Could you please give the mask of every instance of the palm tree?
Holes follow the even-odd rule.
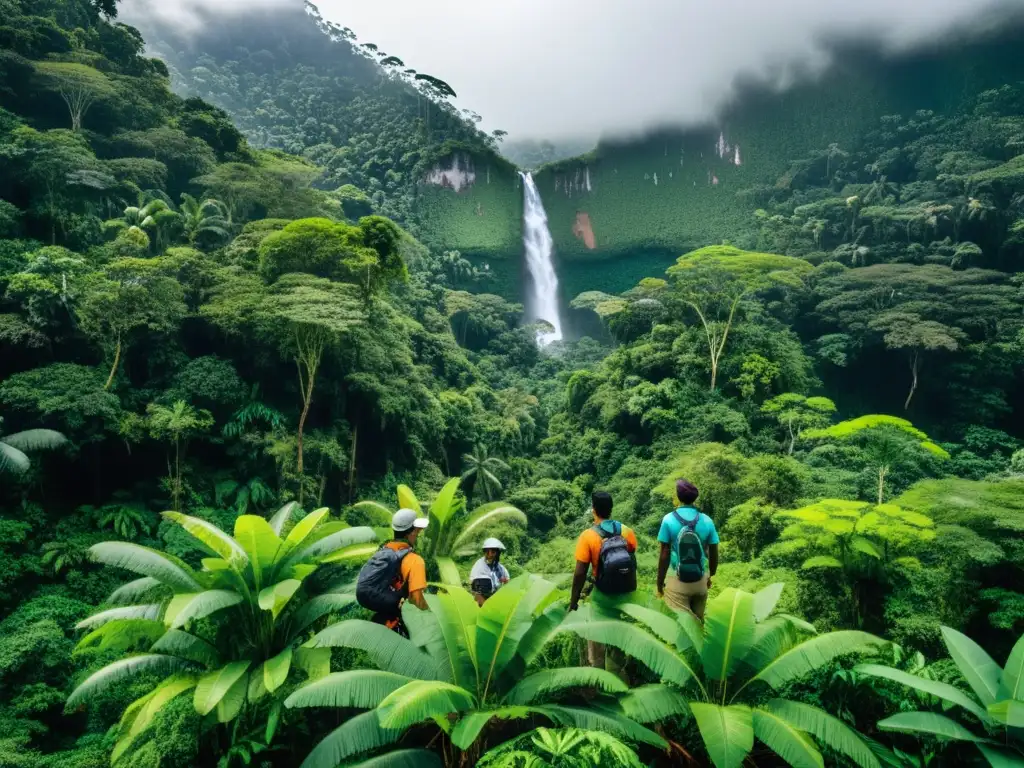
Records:
[[[495,473],[501,471],[510,471],[510,467],[503,461],[495,457],[489,456],[487,448],[482,445],[478,445],[475,453],[469,453],[463,454],[462,459],[467,468],[462,474],[460,479],[464,488],[468,486],[469,491],[466,495],[471,497],[478,487],[482,490],[486,501],[490,502],[501,492],[503,487],[501,482]]]
[[[203,570],[195,570],[176,557],[132,543],[112,541],[93,545],[88,552],[93,561],[131,571],[142,576],[118,589],[106,601],[114,606],[81,621],[76,628],[89,630],[75,649],[128,650],[145,641],[147,653],[127,655],[91,674],[69,695],[68,706],[73,709],[94,700],[109,687],[137,674],[162,676],[162,681],[124,710],[111,760],[116,762],[165,705],[182,693],[192,691],[195,710],[203,716],[213,713],[219,723],[264,720],[277,702],[273,694],[300,671],[313,680],[329,672],[330,653],[301,647],[319,620],[352,604],[355,597],[340,590],[311,595],[304,587],[307,579],[323,564],[358,560],[364,544],[375,539],[374,531],[328,520],[328,509],[315,510],[289,526],[298,506],[290,502],[269,520],[248,514],[237,517],[233,537],[204,520],[173,512],[162,513],[167,521],[181,527],[208,556],[202,560]]]
[[[879,722],[878,727],[883,730],[975,743],[987,762],[995,768],[1019,768],[1024,765],[1024,743],[1019,726],[1024,715],[1024,636],[1017,640],[1003,669],[974,641],[956,630],[943,626],[941,632],[949,654],[973,693],[973,697],[954,685],[916,676],[900,670],[880,665],[864,664],[855,667],[855,673],[889,680],[943,701],[943,711],[948,712],[958,707],[974,716],[980,723],[984,734],[980,736],[944,714],[923,711],[901,712]]]
[[[635,718],[645,713],[645,722],[672,717],[693,718],[715,768],[740,768],[752,750],[755,738],[796,768],[822,767],[824,758],[810,736],[863,768],[880,768],[879,760],[863,737],[841,721],[814,706],[778,697],[766,699],[766,691],[777,691],[819,669],[838,657],[866,647],[883,645],[886,641],[865,632],[851,630],[815,635],[813,626],[791,615],[771,615],[784,587],[779,583],[753,594],[730,588],[708,603],[703,627],[691,613],[670,615],[632,603],[619,603],[617,609],[640,623],[629,625],[590,605],[572,615],[561,628],[590,640],[619,648],[658,675],[664,683],[636,688],[622,706],[626,715]]]
[[[55,449],[67,443],[67,439],[62,433],[47,429],[29,429],[21,432],[5,435],[0,434],[0,473],[6,472],[17,475],[25,474],[31,466],[31,462],[27,454],[37,451]],[[0,416],[0,427],[4,419]]]
[[[667,743],[657,734],[627,718],[614,697],[629,693],[628,686],[612,673],[589,667],[556,668],[525,674],[548,640],[554,635],[567,612],[554,585],[530,574],[514,578],[480,608],[469,592],[457,586],[427,597],[430,612],[408,607],[402,611],[412,639],[404,638],[384,626],[361,620],[342,621],[318,633],[308,645],[316,649],[349,648],[364,651],[379,669],[358,669],[335,673],[301,687],[284,701],[287,708],[335,706],[370,710],[351,718],[320,742],[302,764],[302,768],[332,768],[350,757],[397,742],[406,730],[420,723],[452,722],[440,735],[464,755],[451,755],[447,764],[475,764],[486,744],[489,723],[537,716],[561,725],[601,731],[667,749]],[[573,705],[550,703],[552,697],[578,688],[588,691]],[[596,709],[596,693],[607,694]]]
[[[226,205],[221,201],[211,198],[200,201],[184,192],[181,196],[181,213],[183,217],[184,231],[189,243],[194,246],[201,235],[205,233],[210,235],[217,240],[226,240],[230,238],[230,216]]]
[[[477,550],[476,545],[490,525],[500,522],[511,521],[526,525],[526,516],[521,510],[505,502],[499,501],[483,504],[467,514],[463,499],[457,495],[462,478],[450,478],[429,506],[430,524],[426,530],[425,546],[419,548],[429,557],[436,561],[443,583],[455,586],[461,585],[461,578],[453,559],[454,555],[471,554]],[[353,507],[368,512],[380,525],[390,527],[393,511],[385,505],[375,501],[360,501]],[[404,485],[398,485],[397,493],[399,507],[406,508],[422,513],[422,506],[412,489]]]

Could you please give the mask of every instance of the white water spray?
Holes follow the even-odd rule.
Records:
[[[547,223],[547,218],[539,192],[530,173],[521,173],[524,185],[524,232],[523,237],[528,269],[531,277],[533,291],[531,311],[535,319],[544,320],[554,328],[551,332],[538,333],[537,340],[541,347],[562,339],[562,329],[558,305],[558,282],[552,259],[553,242]]]

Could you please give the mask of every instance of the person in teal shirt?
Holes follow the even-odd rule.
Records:
[[[689,480],[681,479],[676,482],[676,495],[681,507],[663,517],[658,537],[661,546],[657,582],[657,593],[672,609],[689,611],[702,621],[712,578],[717,571],[719,537],[713,521],[693,506],[699,494],[698,489]],[[679,535],[685,529],[692,530],[700,542],[702,553],[700,565],[694,578],[686,581],[680,578],[680,555],[678,551]],[[683,562],[684,570],[688,566],[692,571],[696,564],[692,562]],[[685,557],[683,561],[689,561],[692,557]]]

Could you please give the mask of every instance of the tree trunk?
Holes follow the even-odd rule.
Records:
[[[175,441],[175,457],[174,480],[173,488],[174,504],[174,511],[180,512],[181,479],[180,460],[180,441],[176,436]]]
[[[884,492],[884,487],[885,479],[889,470],[888,466],[883,465],[879,468],[878,485],[878,505],[883,504]]]
[[[793,429],[793,420],[791,417],[788,423],[789,434],[790,436],[790,442],[788,452],[790,456],[793,454],[795,446],[795,440],[796,436]]]
[[[348,478],[348,494],[349,504],[353,500],[356,464],[356,458],[358,434],[358,421],[354,424],[350,453],[350,460]]]
[[[120,336],[118,336],[115,351],[115,356],[114,361],[104,388],[104,391],[109,391],[119,366],[122,346]]]
[[[911,360],[912,382],[911,387],[905,402],[904,409],[908,410],[912,399],[918,385],[919,352],[915,351],[912,356]]]

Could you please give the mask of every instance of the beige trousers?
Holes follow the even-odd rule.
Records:
[[[667,605],[676,610],[686,610],[695,615],[699,620],[703,621],[708,594],[708,573],[700,581],[689,583],[681,582],[673,572],[667,575],[664,591],[664,598]]]

